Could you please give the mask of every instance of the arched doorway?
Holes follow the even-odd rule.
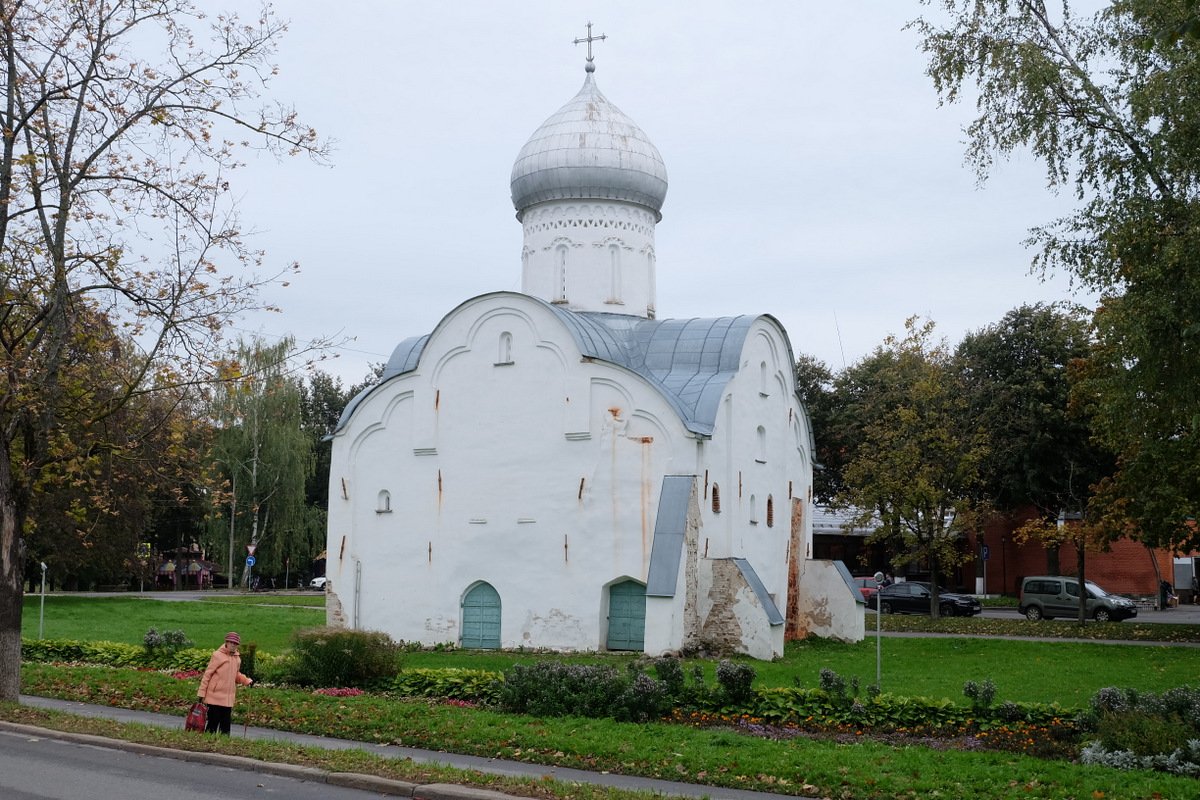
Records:
[[[497,591],[487,582],[478,582],[465,595],[462,602],[462,625],[461,646],[465,649],[500,649],[501,602]]]
[[[609,586],[609,604],[608,627],[606,646],[607,650],[625,650],[640,651],[644,650],[644,640],[646,607],[645,586],[635,580],[625,580]]]

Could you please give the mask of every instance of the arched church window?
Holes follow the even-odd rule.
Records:
[[[647,263],[649,283],[649,296],[648,309],[650,318],[654,318],[654,312],[656,305],[656,261],[654,252],[652,249],[647,252]]]
[[[760,362],[759,379],[760,387],[759,391],[760,395],[764,397],[768,396],[768,371],[766,361]]]
[[[566,287],[566,278],[568,255],[568,247],[564,244],[559,244],[555,251],[556,271],[556,293],[557,291],[556,301],[561,302],[565,302],[567,298]]]
[[[767,439],[765,427],[758,425],[757,432],[757,456],[756,461],[759,463],[766,463],[767,445]]]
[[[719,486],[714,482],[712,486],[711,496],[712,508],[713,513],[720,513],[720,497]]]
[[[511,332],[504,331],[499,335],[498,346],[497,365],[504,365],[513,363],[512,347],[513,339]]]
[[[773,527],[774,523],[774,517],[773,496],[769,494],[766,503],[766,521],[767,527]]]
[[[749,500],[749,523],[753,525],[758,525],[756,496],[751,493]]]
[[[621,279],[620,248],[618,244],[614,243],[610,243],[608,247],[610,266],[610,302],[621,303]]]
[[[392,510],[390,500],[390,492],[386,490],[381,490],[378,495],[376,513],[390,513]]]

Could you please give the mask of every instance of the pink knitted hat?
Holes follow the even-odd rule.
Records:
[[[225,641],[236,645],[240,645],[240,635],[236,632],[230,632],[225,636]]]

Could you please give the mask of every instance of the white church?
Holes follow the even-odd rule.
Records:
[[[446,314],[432,332],[400,342],[377,383],[350,402],[333,436],[326,570],[328,624],[384,632],[399,641],[477,648],[536,648],[560,651],[735,652],[766,659],[782,655],[785,640],[814,634],[851,641],[863,638],[863,602],[841,563],[811,560],[813,443],[809,420],[795,389],[792,348],[780,322],[768,315],[681,319],[657,319],[655,231],[669,185],[662,156],[641,129],[601,93],[595,80],[589,30],[585,80],[581,90],[538,128],[516,156],[510,194],[524,232],[521,292],[493,292],[470,298]]]

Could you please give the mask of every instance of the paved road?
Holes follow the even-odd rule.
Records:
[[[125,800],[228,800],[242,798],[277,797],[289,800],[362,800],[381,797],[378,792],[329,785],[322,781],[277,775],[266,772],[205,763],[197,763],[39,736],[35,734],[0,730],[0,796],[8,800],[93,800],[98,797]]]
[[[1162,610],[1139,608],[1138,615],[1134,621],[1141,623],[1171,623],[1200,625],[1200,605],[1184,605],[1179,607]],[[981,616],[989,618],[1016,619],[1021,618],[1016,607],[985,607]]]
[[[670,797],[693,798],[712,798],[716,800],[782,800],[783,795],[583,770],[389,745],[361,742],[254,727],[248,727],[243,735],[248,739],[286,742],[332,750],[360,750],[383,757],[412,760],[415,764],[430,763],[493,774],[539,779],[550,778],[566,782],[651,792]],[[175,729],[182,729],[182,716],[130,710],[27,695],[20,695],[21,705],[54,709],[81,716],[103,718]],[[233,736],[242,737],[244,729],[237,723],[236,711]],[[176,800],[168,795],[163,795],[155,800]],[[7,800],[9,796],[0,791],[0,798]],[[0,722],[0,730],[9,726]],[[788,800],[804,800],[790,796]],[[114,747],[123,745],[114,741]],[[87,797],[105,797],[98,794]]]

